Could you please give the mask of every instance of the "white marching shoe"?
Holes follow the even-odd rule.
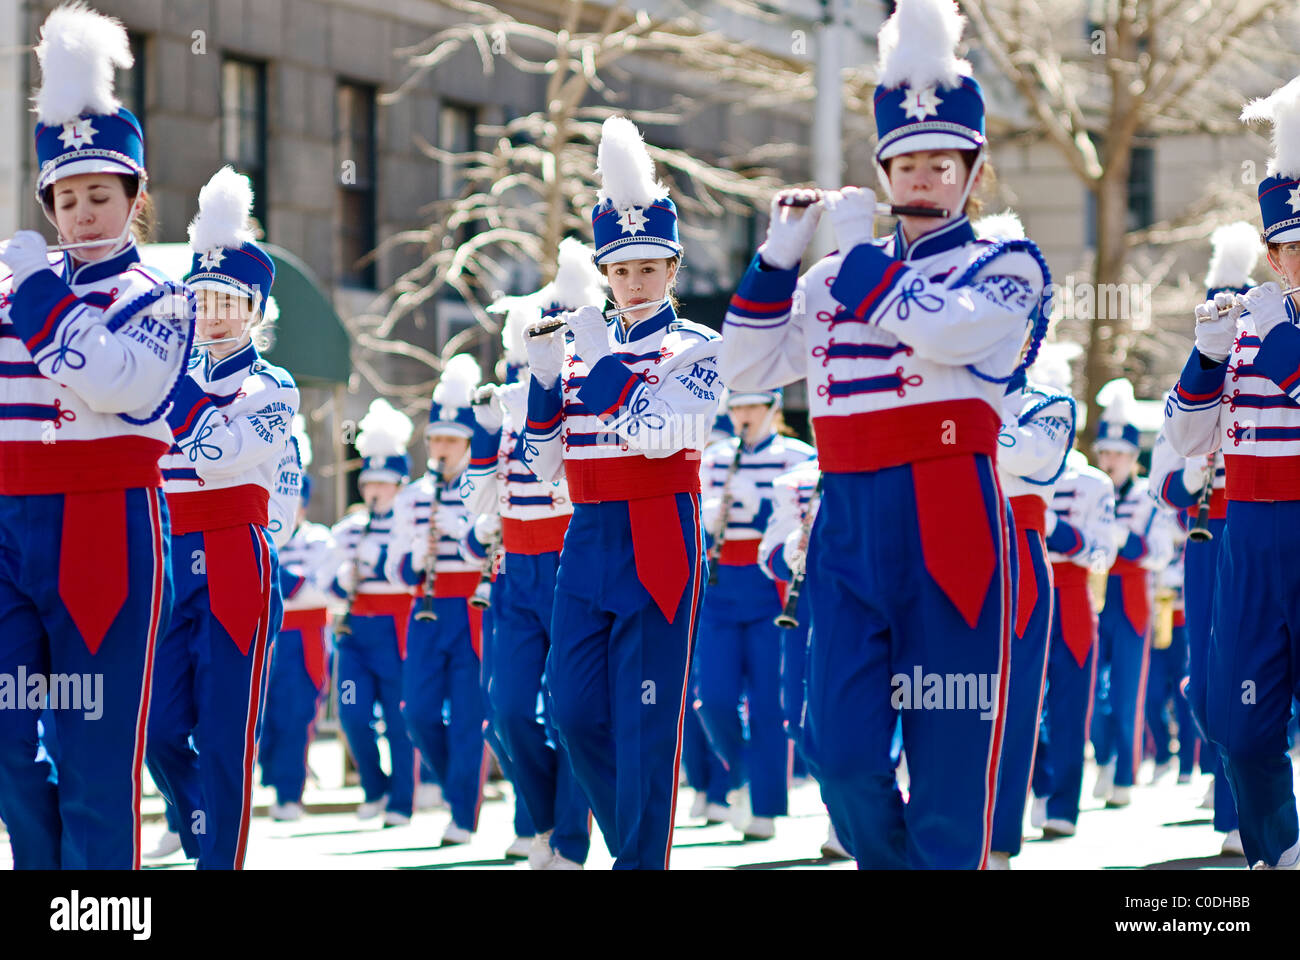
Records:
[[[765,840],[772,839],[775,835],[775,819],[770,817],[763,817],[753,816],[742,830],[746,840]]]
[[[747,784],[740,788],[728,792],[727,799],[729,813],[728,820],[734,827],[743,833],[746,827],[753,818],[752,807],[750,801],[749,788]]]
[[[385,795],[374,801],[365,801],[358,806],[356,814],[358,820],[368,820],[376,817],[383,813],[387,805],[387,795]]]
[[[1198,805],[1198,809],[1203,809],[1214,810],[1215,783],[1212,777],[1207,788],[1204,797]]]
[[[1114,778],[1116,770],[1116,761],[1112,760],[1107,764],[1099,766],[1097,772],[1097,777],[1092,794],[1094,798],[1105,800],[1109,797],[1114,786]]]
[[[448,826],[442,837],[441,846],[449,846],[462,844],[470,842],[473,836],[472,832],[456,825],[453,820]]]
[[[706,791],[695,791],[693,801],[688,814],[689,818],[693,820],[697,820],[705,817],[708,811],[709,804]]]
[[[705,813],[706,825],[714,825],[731,821],[732,814],[729,808],[721,804],[713,803],[707,803]]]
[[[529,859],[537,839],[536,835],[532,836],[517,836],[504,853],[503,858],[509,860],[520,860]]]
[[[829,827],[828,837],[821,847],[821,853],[823,858],[831,860],[848,860],[852,859],[851,855],[838,839],[833,822]]]
[[[411,816],[394,811],[385,810],[383,817],[383,823],[384,827],[392,827],[409,825],[411,821]]]
[[[1221,849],[1221,855],[1231,855],[1244,856],[1244,849],[1239,830],[1235,829],[1230,831],[1225,835]]]
[[[146,859],[157,859],[166,857],[182,848],[181,838],[178,833],[167,830],[162,835],[156,847],[144,855]]]
[[[546,831],[536,835],[532,838],[527,856],[529,868],[535,870],[543,869],[555,854],[550,844],[550,840],[553,831]]]
[[[1132,795],[1132,786],[1113,786],[1110,796],[1105,803],[1108,808],[1121,808],[1126,807],[1131,803]]]
[[[1076,831],[1076,825],[1070,821],[1058,818],[1049,818],[1044,823],[1042,827],[1044,838],[1065,837],[1075,836]]]
[[[1047,819],[1047,798],[1034,797],[1030,811],[1030,826],[1037,829],[1042,829]]]
[[[583,870],[585,865],[569,859],[557,852],[554,852],[552,857],[538,869],[545,870]]]
[[[294,802],[283,804],[274,803],[270,805],[269,815],[272,820],[283,822],[292,822],[300,820],[305,812],[301,803]]]
[[[1005,852],[995,851],[990,851],[987,858],[985,870],[1002,870],[1009,871],[1011,867],[1009,854]]]
[[[1159,763],[1154,766],[1149,783],[1154,784],[1160,781],[1161,779],[1172,771],[1174,764],[1173,760],[1168,760],[1163,763]]]
[[[414,798],[414,809],[420,811],[430,810],[445,806],[440,785],[433,783],[420,783],[416,786]]]

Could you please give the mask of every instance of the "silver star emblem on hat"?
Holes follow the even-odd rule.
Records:
[[[623,233],[630,233],[634,235],[644,230],[647,220],[641,208],[633,206],[628,208],[622,212],[618,222]]]
[[[1289,197],[1287,201],[1293,213],[1300,212],[1300,185],[1291,189]]]
[[[59,136],[66,149],[73,149],[93,143],[93,137],[99,132],[94,129],[90,118],[81,118],[77,120],[63,124],[63,131]]]
[[[200,256],[200,267],[204,269],[213,269],[220,266],[225,256],[225,251],[219,247],[203,252]]]
[[[917,90],[910,90],[904,101],[904,112],[908,117],[919,121],[928,116],[937,116],[940,101],[935,87],[927,87]]]

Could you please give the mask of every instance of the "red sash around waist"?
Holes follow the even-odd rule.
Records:
[[[436,576],[434,591],[434,598],[470,597],[474,593],[481,579],[481,572],[475,571],[438,572]],[[414,594],[418,599],[425,595],[425,581],[421,581],[420,585],[415,590]]]
[[[1226,484],[1227,500],[1264,502],[1300,500],[1300,457],[1260,457],[1225,454]]]
[[[268,511],[269,493],[265,488],[255,484],[245,484],[237,486],[207,491],[169,493],[167,499],[172,521],[172,534],[178,535],[250,524],[265,528],[268,524]]]
[[[950,458],[965,454],[982,453],[995,458],[1001,416],[984,400],[965,399],[911,405],[899,408],[838,416],[825,415],[814,418],[820,467],[824,472],[839,473],[872,471],[919,461]]]
[[[170,448],[164,441],[142,436],[123,436],[91,440],[61,440],[51,443],[36,441],[0,441],[0,495],[28,495],[160,487],[162,481],[158,460]]]
[[[721,565],[734,566],[745,566],[757,564],[760,542],[758,538],[736,540],[728,539],[723,543],[719,561]]]
[[[400,658],[404,660],[406,655],[408,626],[412,603],[412,596],[408,593],[357,593],[350,608],[353,616],[383,616],[392,617],[394,621]]]
[[[1053,580],[1059,605],[1063,640],[1081,669],[1085,663],[1090,649],[1096,638],[1097,621],[1088,592],[1088,570],[1076,564],[1067,562],[1052,563]]]
[[[505,552],[526,555],[536,555],[560,551],[563,545],[564,537],[572,515],[559,516],[532,520],[524,520],[509,518],[502,518],[502,535]]]

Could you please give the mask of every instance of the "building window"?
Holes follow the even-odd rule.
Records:
[[[376,203],[375,166],[376,132],[375,87],[341,80],[336,88],[336,107],[337,127],[335,132],[336,168],[339,172],[338,191],[341,223],[337,241],[340,283],[372,289],[376,287],[375,262],[357,263],[376,247]]]
[[[477,107],[443,102],[439,118],[439,143],[442,150],[455,154],[467,153],[475,148],[475,131],[478,121]],[[458,197],[465,184],[462,163],[444,163],[440,170],[440,196],[446,199]]]
[[[118,70],[115,83],[115,91],[122,103],[139,121],[142,131],[146,129],[146,53],[145,36],[131,32],[128,34],[130,51],[134,60],[133,67],[125,71]]]
[[[1130,233],[1151,226],[1155,221],[1155,147],[1140,140],[1131,148],[1128,182],[1128,204],[1125,230]],[[1085,242],[1088,247],[1095,248],[1097,243],[1097,207],[1096,196],[1092,190],[1085,190],[1086,226]],[[1105,143],[1100,137],[1093,136],[1099,155],[1104,157]]]
[[[222,67],[222,109],[221,150],[222,160],[250,179],[254,193],[254,216],[265,231],[267,203],[266,192],[266,64],[226,57]]]

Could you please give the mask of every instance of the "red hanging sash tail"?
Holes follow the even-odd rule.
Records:
[[[304,666],[309,677],[318,691],[323,687],[326,674],[326,664],[324,630],[328,620],[328,613],[325,608],[285,610],[281,631],[297,630],[301,633]]]
[[[976,626],[997,565],[984,493],[981,487],[976,456],[966,455],[918,461],[911,464],[917,513],[925,565],[930,575],[972,629]]]
[[[96,654],[105,636],[125,602],[128,592],[128,558],[126,489],[64,494],[63,521],[60,544],[59,595],[91,654]]]
[[[1081,669],[1084,665],[1097,634],[1097,619],[1089,596],[1087,583],[1088,569],[1069,562],[1052,563],[1053,579],[1060,605],[1060,617],[1063,640]]]
[[[242,655],[247,655],[257,634],[258,626],[267,606],[269,584],[263,582],[258,548],[251,528],[246,525],[203,531],[203,536],[210,608],[213,615],[230,636]]]
[[[1022,638],[1038,599],[1038,586],[1030,546],[1030,535],[1034,536],[1042,547],[1042,535],[1045,529],[1045,502],[1036,495],[1030,494],[1011,498],[1010,503],[1015,523],[1019,558],[1017,604],[1015,624],[1015,634],[1017,638]]]

